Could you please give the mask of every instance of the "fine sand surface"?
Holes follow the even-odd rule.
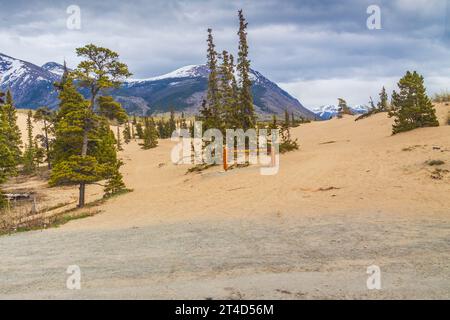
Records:
[[[125,163],[123,171],[126,184],[133,192],[110,200],[100,206],[101,213],[92,217],[73,221],[56,229],[21,233],[0,237],[0,298],[89,298],[286,299],[336,298],[340,299],[425,298],[450,298],[450,174],[444,171],[450,169],[450,126],[420,129],[394,136],[390,135],[392,120],[382,113],[356,123],[353,117],[306,124],[292,130],[293,136],[299,138],[300,150],[281,156],[279,173],[274,176],[261,176],[257,165],[225,172],[219,167],[202,172],[185,174],[189,166],[172,164],[170,158],[173,141],[160,141],[158,148],[146,151],[140,149],[136,142],[130,143],[120,155]],[[74,201],[77,188],[48,188],[40,181],[30,181],[29,188],[39,184],[38,191],[54,202]],[[79,265],[82,273],[82,290],[67,290],[66,284],[68,265]],[[382,290],[367,290],[367,266],[380,266]],[[101,197],[101,188],[94,186],[87,188],[91,200]],[[439,104],[437,110],[442,122],[450,107]],[[426,165],[428,160],[442,160],[446,163],[438,167]],[[441,169],[440,179],[436,179],[436,167]]]

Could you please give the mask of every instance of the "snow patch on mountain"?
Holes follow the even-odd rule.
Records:
[[[49,62],[42,65],[42,68],[56,75],[61,76],[63,75],[64,71],[64,66],[55,62]]]
[[[6,85],[12,84],[21,78],[27,71],[25,64],[22,61],[10,58],[9,56],[0,55],[0,83]]]
[[[326,120],[331,119],[331,118],[336,116],[339,112],[339,107],[335,105],[325,105],[312,109],[312,111],[322,119]],[[370,107],[366,105],[356,105],[352,107],[349,107],[351,111],[355,114],[363,114],[367,113],[370,109]]]
[[[193,78],[200,77],[208,77],[209,71],[206,65],[188,65],[183,67],[166,74],[149,78],[139,79],[129,79],[125,81],[131,84],[136,83],[150,82],[163,80],[170,79]],[[257,82],[263,76],[258,72],[250,69],[250,81]],[[236,69],[234,73],[236,79],[240,79]]]
[[[202,65],[190,65],[183,67],[166,74],[154,77],[143,79],[129,79],[125,82],[133,83],[148,82],[169,79],[200,77],[206,76],[204,75],[208,73],[206,66]]]

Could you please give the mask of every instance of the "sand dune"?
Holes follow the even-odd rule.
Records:
[[[0,286],[0,297],[181,298],[390,298],[450,298],[450,174],[444,171],[450,169],[450,126],[420,129],[394,136],[390,135],[392,121],[383,114],[379,114],[356,123],[353,117],[306,124],[292,130],[292,134],[299,139],[300,150],[281,156],[279,175],[261,177],[257,165],[225,172],[219,167],[199,173],[186,174],[187,166],[172,164],[169,157],[173,142],[161,140],[158,148],[146,151],[140,149],[135,141],[127,145],[122,153],[124,180],[133,192],[113,199],[100,206],[101,213],[92,217],[71,222],[57,229],[20,234],[0,239],[0,243],[11,249],[0,253],[0,278],[8,277],[8,284]],[[77,293],[68,292],[58,281],[64,281],[65,266],[78,262],[87,275],[85,289]],[[368,291],[365,287],[365,267],[377,263],[385,273],[385,289],[378,292]],[[41,184],[39,189],[55,202],[76,196],[76,188],[48,189]],[[437,178],[434,167],[427,164],[428,160],[442,160],[441,173]],[[443,124],[449,109],[447,105],[438,105],[437,110]],[[98,187],[88,187],[91,199],[102,196]]]
[[[122,156],[125,161],[124,174],[126,183],[134,192],[109,202],[103,207],[105,214],[83,221],[70,224],[67,228],[104,227],[111,228],[201,218],[212,219],[230,217],[257,216],[281,211],[285,214],[309,214],[345,212],[371,212],[395,210],[396,214],[419,214],[423,215],[448,214],[450,206],[450,175],[445,175],[442,181],[430,178],[433,168],[425,164],[426,160],[440,159],[447,163],[442,167],[450,170],[450,127],[426,128],[391,137],[391,121],[383,113],[356,123],[354,117],[307,124],[293,130],[293,136],[298,138],[301,146],[300,151],[281,155],[279,174],[274,176],[261,176],[257,167],[251,167],[225,172],[220,168],[212,169],[201,174],[185,174],[189,166],[171,164],[170,151],[174,143],[162,140],[158,148],[147,151],[140,150],[136,142],[126,146]],[[321,189],[334,188],[328,191],[316,191]],[[447,107],[441,106],[440,111]]]

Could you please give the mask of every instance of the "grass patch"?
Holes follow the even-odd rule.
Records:
[[[133,191],[130,189],[125,189],[125,190],[101,199],[96,200],[85,205],[83,209],[77,208],[73,208],[51,217],[42,217],[31,220],[18,225],[15,225],[10,221],[3,219],[0,222],[0,236],[20,232],[32,231],[58,227],[71,221],[85,218],[93,216],[101,212],[101,210],[94,210],[86,212],[82,210],[96,207],[104,203],[109,199],[114,198]],[[61,207],[68,204],[60,204],[54,207]],[[44,213],[49,211],[47,208],[46,210],[38,213]]]
[[[437,168],[431,173],[431,178],[437,180],[441,180],[443,179],[445,175],[449,173],[449,170]]]
[[[44,222],[44,219],[38,221],[34,221],[32,223],[22,226],[17,227],[13,232],[8,232],[0,233],[0,235],[23,232],[32,231],[42,230],[43,229],[56,228],[69,222],[75,220],[82,219],[87,217],[91,217],[101,212],[100,210],[97,210],[93,212],[84,212],[80,214],[74,215],[68,214],[64,214],[56,216],[57,217],[50,218],[48,222]]]
[[[426,162],[427,165],[432,166],[437,166],[444,165],[445,163],[444,161],[440,160],[430,160]]]
[[[200,164],[188,169],[186,173],[186,174],[191,173],[199,173],[212,167],[217,166],[216,164]]]
[[[247,160],[245,163],[239,164],[234,164],[228,167],[228,170],[238,169],[240,168],[244,168],[250,166],[250,164]]]
[[[434,102],[439,103],[450,102],[450,92],[446,91],[444,91],[442,92],[434,95],[433,100]]]

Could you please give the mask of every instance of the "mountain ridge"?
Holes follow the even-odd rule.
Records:
[[[110,94],[118,100],[130,114],[142,115],[166,112],[171,108],[191,114],[197,113],[206,94],[209,71],[205,65],[188,65],[163,75],[141,79],[127,79],[119,88],[110,90]],[[55,62],[48,62],[41,66],[5,55],[0,53],[0,90],[5,91],[10,88],[18,108],[28,108],[35,109],[44,105],[54,108],[58,106],[57,93],[52,84],[59,80],[62,74],[63,66]],[[285,110],[308,119],[317,119],[316,114],[303,106],[297,99],[255,70],[251,70],[252,89],[255,108],[258,114],[282,114]],[[85,90],[79,90],[85,95]]]

